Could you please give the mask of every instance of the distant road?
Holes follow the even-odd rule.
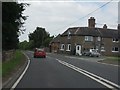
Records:
[[[114,88],[118,89],[120,87],[116,84],[118,84],[118,67],[113,66],[105,65],[95,62],[91,62],[87,60],[83,60],[72,58],[67,57],[63,55],[53,54],[48,53],[46,58],[33,58],[33,52],[28,51],[26,54],[30,59],[30,63],[29,67],[27,71],[20,82],[18,84],[16,87],[17,88]]]

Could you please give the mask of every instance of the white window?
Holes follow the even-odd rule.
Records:
[[[70,37],[71,33],[72,32],[68,31],[68,37],[66,38],[70,39],[71,37],[71,35]]]
[[[100,49],[99,48],[99,46],[96,46],[96,50]]]
[[[119,52],[119,48],[117,47],[113,47],[112,50],[112,52]]]
[[[101,41],[101,37],[97,37],[97,41]]]
[[[85,41],[93,41],[93,36],[85,36]]]
[[[64,50],[65,49],[65,45],[63,44],[61,44],[61,49],[59,50]]]
[[[120,41],[116,38],[113,38],[112,41],[114,42],[118,42]]]
[[[101,47],[101,51],[104,52],[105,50],[105,48],[103,47]]]
[[[71,44],[68,44],[67,46],[67,50],[65,51],[70,51],[71,49]]]

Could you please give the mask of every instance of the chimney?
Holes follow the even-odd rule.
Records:
[[[119,23],[117,29],[120,30],[120,25]]]
[[[88,19],[88,27],[91,28],[95,28],[95,21],[94,17],[90,17],[90,19]]]
[[[120,25],[119,23],[117,28],[118,30],[118,37],[120,41]],[[120,42],[119,41],[119,43],[120,43]]]
[[[107,29],[107,25],[105,23],[103,27],[105,29]]]

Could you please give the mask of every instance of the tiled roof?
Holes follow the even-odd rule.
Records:
[[[52,39],[53,40],[49,43],[57,42],[60,42],[60,33],[59,35]]]
[[[118,30],[116,29],[107,29],[99,28],[95,28],[81,27],[72,27],[74,28],[69,28],[61,35],[64,36],[68,35],[68,29],[70,33],[70,35],[84,36],[86,35],[91,36],[99,36],[109,38],[114,38],[112,37],[118,38]]]

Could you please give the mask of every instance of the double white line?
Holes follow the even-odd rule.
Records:
[[[87,71],[77,67],[64,61],[57,59],[56,59],[58,62],[76,71],[83,74],[88,77],[100,83],[108,88],[116,90],[114,89],[120,89],[120,86],[112,82],[101,77]]]

